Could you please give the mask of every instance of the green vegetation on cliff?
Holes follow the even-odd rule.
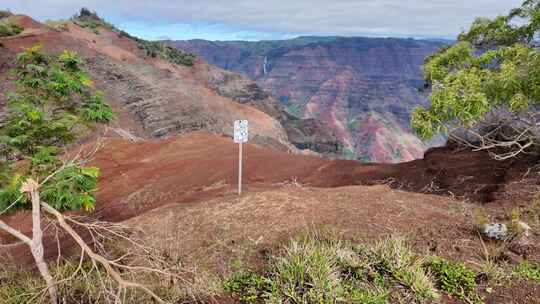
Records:
[[[154,57],[159,57],[177,65],[191,66],[195,63],[196,57],[195,55],[188,53],[182,51],[167,45],[163,42],[151,41],[145,40],[131,35],[126,32],[119,29],[102,19],[95,13],[86,8],[82,8],[78,14],[70,19],[79,26],[91,29],[97,34],[99,34],[99,27],[104,27],[117,33],[122,36],[137,42],[139,48],[144,51],[147,56]]]

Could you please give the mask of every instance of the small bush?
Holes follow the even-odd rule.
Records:
[[[45,25],[50,28],[56,31],[61,32],[65,32],[69,30],[68,27],[67,21],[63,20],[47,20],[46,22],[45,20]]]
[[[268,289],[268,280],[261,276],[255,273],[248,271],[239,271],[241,272],[236,272],[228,279],[223,283],[223,289],[227,292],[239,297],[240,301],[244,303],[253,303],[264,296],[264,292]]]
[[[11,11],[7,10],[0,10],[0,19],[2,19],[12,16],[12,15]]]
[[[523,262],[516,267],[514,271],[515,275],[522,278],[535,281],[536,283],[540,284],[540,265],[529,263],[531,262]]]
[[[477,285],[476,280],[476,273],[462,263],[449,261],[438,257],[432,257],[425,263],[425,267],[434,274],[436,280],[439,288],[451,295],[458,297],[459,299],[466,300],[477,303],[481,301],[476,292]]]
[[[116,28],[114,26],[98,16],[97,13],[86,8],[82,8],[79,13],[71,18],[71,21],[80,26],[84,28],[88,28],[92,30],[95,34],[99,34],[98,28],[103,27],[107,28],[111,30],[115,30]]]
[[[23,28],[17,25],[10,22],[0,22],[0,37],[4,37],[13,36],[20,34],[23,30]]]

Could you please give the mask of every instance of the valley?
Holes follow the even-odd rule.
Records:
[[[253,42],[193,40],[154,41],[137,38],[111,24],[86,8],[68,20],[40,22],[26,15],[0,11],[0,227],[0,304],[121,304],[247,303],[350,304],[439,303],[446,304],[513,303],[540,303],[540,155],[520,137],[509,145],[523,148],[520,153],[508,156],[506,141],[492,149],[439,138],[422,141],[411,130],[411,116],[416,105],[429,107],[430,87],[421,73],[425,59],[451,41],[390,38],[371,38],[323,36]],[[233,142],[233,120],[249,120],[249,141],[243,145],[243,194],[237,195],[238,145]],[[442,77],[459,56],[441,51],[430,60],[431,75]],[[477,98],[481,81],[446,76],[445,81],[461,80],[446,87]],[[478,109],[475,98],[456,101],[458,110]],[[429,128],[442,120],[427,109],[425,117]],[[535,51],[509,53],[519,59]],[[460,113],[452,108],[444,112],[434,114]],[[536,89],[534,79],[526,83]],[[481,75],[497,75],[498,70]]]
[[[315,119],[339,139],[342,147],[339,156],[370,162],[392,162],[409,161],[420,157],[429,146],[441,142],[424,143],[412,134],[409,121],[413,107],[426,104],[427,98],[423,92],[424,82],[421,67],[425,59],[446,44],[439,41],[387,38],[299,37],[292,40],[251,42],[237,41],[205,41],[201,40],[179,41],[165,41],[170,45],[198,55],[210,63],[227,70],[239,73],[255,81],[283,104],[289,113],[295,117]]]

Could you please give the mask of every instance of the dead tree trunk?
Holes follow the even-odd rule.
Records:
[[[21,190],[30,193],[32,205],[32,215],[33,229],[32,227],[33,234],[30,248],[37,267],[41,275],[46,282],[47,288],[52,304],[58,304],[58,296],[56,283],[50,272],[44,257],[43,237],[43,233],[41,225],[41,203],[38,189],[39,185],[34,181],[30,179],[23,187]]]

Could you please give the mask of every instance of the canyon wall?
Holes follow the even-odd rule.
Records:
[[[424,84],[421,68],[425,58],[443,46],[444,42],[439,41],[387,38],[301,37],[292,40],[249,42],[242,41],[216,42],[201,40],[179,41],[167,41],[170,45],[198,55],[207,61],[224,69],[240,73],[256,81],[258,85],[278,99],[291,116],[322,122],[326,131],[339,139],[342,156],[366,161],[389,162],[406,161],[421,157],[428,145],[417,138],[411,133],[409,125],[410,113],[415,106],[428,103],[426,96],[421,92]]]

